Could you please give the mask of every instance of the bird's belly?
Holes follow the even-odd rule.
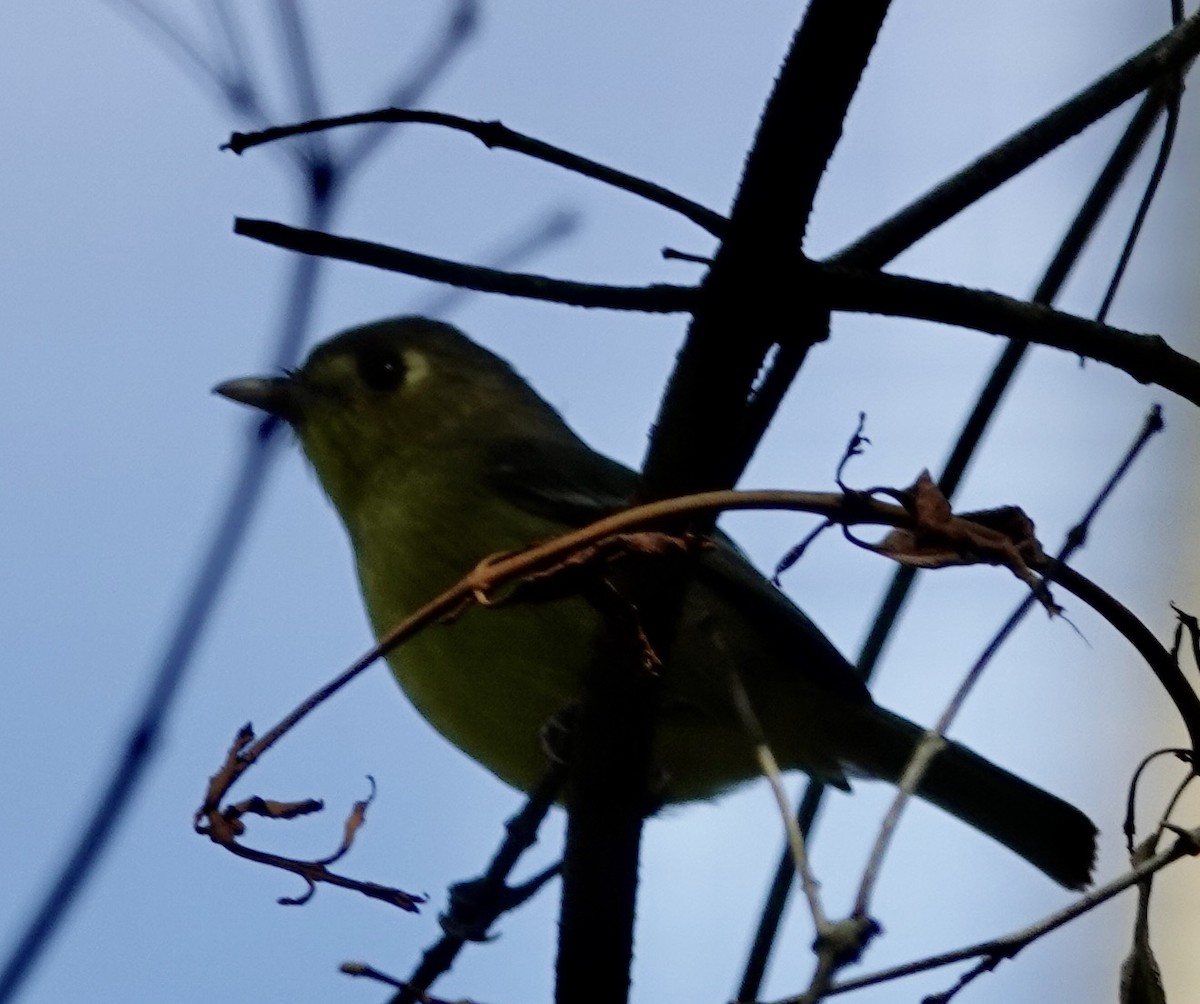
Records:
[[[510,785],[528,791],[543,778],[548,764],[543,732],[547,724],[576,700],[603,621],[595,609],[581,598],[468,609],[452,622],[430,625],[389,657],[394,675],[416,708],[445,738]],[[758,773],[753,743],[732,702],[722,655],[710,644],[705,624],[685,611],[712,606],[709,602],[686,604],[677,655],[664,670],[650,782],[664,802],[709,798]],[[374,537],[395,547],[395,560],[377,560],[358,566],[364,594],[377,635],[384,633],[437,592],[437,585],[454,582],[470,564],[457,555],[492,553],[498,542],[470,540],[469,519],[445,527],[430,519],[408,521]],[[787,684],[770,689],[760,703],[769,732],[782,741],[775,752],[784,765],[840,777],[836,761],[821,753],[823,728],[806,697]],[[762,697],[753,681],[761,677],[762,652],[738,652],[732,657],[750,676],[747,682],[754,698]],[[403,574],[414,567],[427,572],[419,578]],[[500,536],[499,545],[518,546],[514,540]]]
[[[539,782],[548,765],[542,734],[547,723],[576,699],[598,617],[582,600],[563,600],[534,606],[469,609],[452,623],[432,625],[390,657],[393,673],[415,707],[448,740],[506,782],[527,791]]]
[[[545,604],[468,610],[453,623],[432,625],[390,657],[394,675],[416,708],[445,738],[503,780],[521,790],[529,790],[541,780],[548,766],[544,727],[576,700],[601,620],[583,600],[560,600]],[[688,685],[689,666],[668,665],[658,717],[650,782],[656,797],[669,802],[709,798],[758,774],[752,743],[728,704],[697,703]]]

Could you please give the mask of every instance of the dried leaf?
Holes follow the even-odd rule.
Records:
[[[366,799],[358,801],[354,804],[344,823],[343,839],[338,849],[330,856],[320,860],[320,864],[327,865],[335,863],[349,851],[359,829],[365,824],[366,810],[374,799],[376,794],[376,787],[374,778],[368,775],[368,779],[370,786],[370,793]]]
[[[1034,534],[1034,524],[1019,507],[1009,507],[958,514],[953,513],[947,500],[926,470],[922,472],[912,487],[903,491],[889,491],[912,516],[914,527],[891,530],[879,543],[868,547],[906,566],[932,568],[978,564],[1000,565],[1006,567],[1030,588],[1052,615],[1060,612],[1041,577],[1030,566],[1044,560],[1045,556]]]
[[[258,796],[253,796],[243,801],[227,807],[224,814],[230,819],[236,819],[245,815],[255,815],[275,819],[289,819],[321,811],[324,807],[322,800],[310,799],[288,802],[264,799]]]

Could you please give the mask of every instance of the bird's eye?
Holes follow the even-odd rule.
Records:
[[[375,347],[358,352],[356,361],[359,376],[365,386],[380,393],[394,390],[403,383],[405,376],[405,365],[402,356],[388,348]]]

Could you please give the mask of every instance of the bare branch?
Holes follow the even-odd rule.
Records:
[[[800,831],[784,790],[782,775],[759,718],[755,712],[740,676],[732,660],[726,657],[725,663],[729,668],[730,687],[734,705],[743,727],[754,743],[756,756],[761,772],[768,782],[781,816],[796,872],[809,907],[815,930],[820,934],[828,925],[829,921],[820,899],[819,884],[812,870],[803,835]],[[728,656],[727,649],[720,634],[713,632],[714,644]]]
[[[482,877],[471,885],[474,893],[470,918],[463,918],[464,900],[451,892],[450,906],[443,923],[443,936],[423,953],[422,959],[392,1004],[403,1004],[424,1000],[423,994],[434,981],[449,969],[472,932],[484,934],[499,916],[514,905],[507,882],[509,875],[522,854],[535,842],[538,828],[555,799],[559,797],[564,779],[562,764],[552,764],[539,786],[530,793],[523,809],[506,824],[506,836]],[[549,877],[552,872],[548,869],[532,881]]]
[[[390,107],[348,115],[316,119],[290,125],[272,127],[251,133],[234,132],[222,147],[240,155],[247,149],[289,137],[310,134],[344,126],[366,124],[429,124],[441,126],[472,135],[490,149],[505,149],[552,164],[627,192],[680,214],[715,236],[721,236],[728,221],[720,214],[655,183],[629,174],[509,128],[499,121],[481,121],[441,112]]]
[[[1178,710],[1188,732],[1193,751],[1200,750],[1200,699],[1169,652],[1146,626],[1126,607],[1092,581],[1064,564],[1052,561],[1040,570],[1046,578],[1059,584],[1095,610],[1129,641],[1149,666]]]
[[[886,273],[850,272],[824,266],[816,266],[829,283],[825,290],[834,309],[923,319],[968,328],[1065,350],[1118,368],[1142,384],[1154,383],[1200,406],[1200,363],[1174,349],[1159,335],[1141,334],[1102,324],[1036,304],[994,293]]]
[[[233,232],[276,246],[306,254],[354,262],[474,290],[555,302],[570,306],[592,307],[660,313],[687,311],[695,296],[693,288],[662,284],[640,287],[621,287],[572,282],[528,274],[507,272],[455,262],[375,243],[292,227],[270,221],[237,218]]]
[[[825,995],[831,996],[875,985],[975,958],[995,958],[999,960],[1012,958],[1030,944],[1132,887],[1181,858],[1200,854],[1200,828],[1181,832],[1171,847],[1155,855],[1118,878],[1085,894],[1066,908],[1049,915],[1033,925],[1001,937],[844,981],[830,986]],[[806,994],[782,999],[775,1004],[811,1004],[812,999]]]
[[[829,259],[830,263],[880,268],[919,240],[1142,91],[1182,70],[1200,51],[1200,12],[1047,114],[980,157],[928,193]]]

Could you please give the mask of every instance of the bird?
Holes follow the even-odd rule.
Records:
[[[509,364],[445,322],[408,315],[350,329],[316,346],[300,367],[277,376],[233,379],[214,387],[216,393],[285,421],[291,429],[348,533],[368,616],[377,637],[457,581],[487,556],[518,550],[627,507],[639,483],[635,472],[591,449]],[[694,563],[684,590],[675,641],[663,669],[652,754],[660,804],[708,800],[761,774],[753,740],[737,710],[731,680],[737,679],[779,764],[845,790],[857,776],[896,782],[926,730],[877,704],[850,663],[810,619],[756,569],[729,538],[718,531]],[[505,604],[430,626],[387,656],[394,676],[416,709],[445,738],[510,786],[530,792],[548,768],[546,731],[575,701],[603,620],[596,607],[577,594],[546,602]],[[949,740],[932,763],[915,793],[1012,850],[1065,888],[1087,886],[1095,855],[1097,829],[1082,810]]]

